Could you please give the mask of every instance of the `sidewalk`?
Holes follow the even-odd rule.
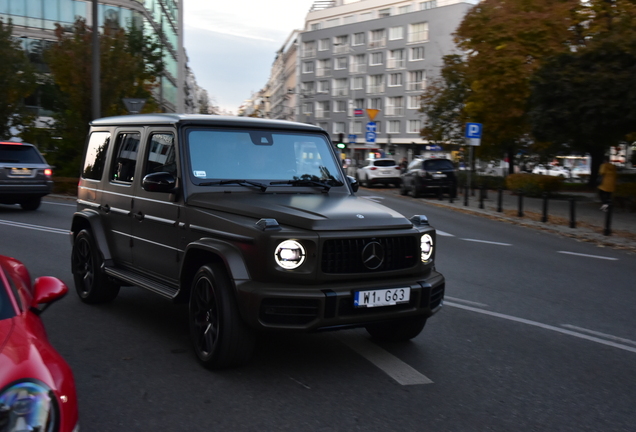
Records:
[[[487,191],[487,196],[483,201],[483,209],[480,209],[479,190],[475,190],[475,196],[469,195],[468,206],[465,205],[465,198],[462,192],[451,203],[448,196],[444,196],[442,200],[430,196],[423,198],[426,203],[459,211],[545,231],[587,242],[592,242],[599,246],[627,250],[636,253],[636,212],[614,207],[611,212],[610,235],[605,235],[606,219],[608,214],[600,210],[601,203],[596,193],[569,193],[559,198],[553,198],[548,201],[547,222],[542,222],[543,212],[543,199],[523,197],[522,206],[523,217],[519,217],[519,197],[508,191],[503,191],[501,203],[502,212],[498,212],[498,192],[491,190]],[[571,221],[570,197],[575,198],[575,228],[570,227]],[[386,189],[384,190],[399,195],[399,189]]]

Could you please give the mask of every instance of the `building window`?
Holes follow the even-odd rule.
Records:
[[[345,53],[348,51],[349,47],[349,39],[348,35],[342,35],[334,38],[333,48],[333,52],[337,54],[340,53]]]
[[[335,59],[335,68],[336,70],[340,70],[347,69],[347,58],[345,57],[340,57]]]
[[[354,104],[353,108],[356,109],[364,109],[365,100],[364,98],[354,99]]]
[[[407,86],[407,91],[423,91],[426,86],[426,76],[424,70],[420,70],[416,71],[410,71]]]
[[[418,109],[420,108],[420,104],[421,96],[419,95],[410,95],[412,96],[408,96],[407,101],[408,105],[407,108],[410,109]]]
[[[335,105],[334,112],[346,112],[347,108],[347,101],[345,100],[337,100]]]
[[[305,57],[312,57],[316,55],[315,45],[315,41],[310,41],[306,42],[303,42],[302,56]]]
[[[330,116],[330,101],[318,101],[316,104],[316,117],[319,118],[329,118]]]
[[[393,27],[389,28],[389,40],[398,40],[403,39],[404,35],[404,27],[402,26],[396,26],[398,27]]]
[[[410,133],[415,134],[415,133],[419,134],[422,127],[421,126],[421,120],[417,119],[418,120],[409,120],[408,123],[407,129],[407,133]]]
[[[380,18],[389,17],[390,15],[390,8],[383,8],[385,9],[380,9],[378,12],[378,17]]]
[[[421,2],[420,5],[420,10],[426,10],[431,9],[437,7],[437,1],[435,0],[431,0],[433,1],[429,1]]]
[[[410,59],[411,61],[415,61],[424,60],[425,56],[425,50],[423,46],[420,46],[416,47],[411,47],[410,50]]]
[[[301,87],[301,93],[304,95],[313,95],[315,91],[314,81],[309,81],[311,82],[302,82]]]
[[[350,72],[353,73],[365,73],[366,71],[366,55],[364,54],[359,54],[352,57],[352,62]]]
[[[317,93],[328,93],[329,91],[329,82],[328,80],[318,81],[318,86]]]
[[[384,75],[369,75],[368,78],[368,86],[367,93],[374,94],[384,93]]]
[[[318,43],[318,51],[325,51],[329,49],[329,45],[330,39],[328,38],[323,38],[325,39],[320,39]]]
[[[382,98],[371,98],[370,101],[369,108],[381,110],[382,108]]]
[[[405,53],[403,49],[390,50],[387,62],[387,69],[400,69],[405,67]]]
[[[320,59],[322,60],[318,60],[318,62],[316,70],[316,76],[321,77],[330,76],[331,74],[331,69],[330,65],[331,59]]]
[[[402,6],[398,7],[398,14],[403,14],[411,12],[411,5],[404,5],[406,6]]]
[[[383,62],[383,52],[375,52],[370,55],[370,65],[372,66],[377,65],[381,65]]]
[[[334,122],[333,125],[333,133],[337,134],[341,133],[345,133],[345,123],[343,122]]]
[[[410,24],[409,27],[408,42],[412,43],[419,42],[423,42],[428,40],[428,22],[423,22],[421,23]]]
[[[303,108],[302,106],[303,112],[303,114],[307,115],[311,115],[313,112],[313,103],[311,102],[305,102],[307,103],[303,103]]]
[[[353,134],[362,134],[362,122],[358,121],[355,121],[353,125]]]
[[[310,27],[312,31],[319,30],[323,27],[322,26],[321,23],[312,23]]]
[[[403,75],[400,71],[399,73],[393,73],[389,74],[389,84],[388,82],[389,87],[393,87],[402,86],[403,84]]]
[[[325,22],[325,28],[329,28],[334,27],[340,25],[340,18],[333,18],[335,19],[330,19]]]
[[[380,48],[386,46],[386,33],[385,29],[380,29],[376,30],[371,30],[370,35],[369,48]]]
[[[363,32],[359,32],[361,33],[355,33],[353,36],[353,45],[357,46],[362,45],[365,43],[365,33]]]
[[[403,105],[404,101],[402,95],[397,97],[391,97],[387,98],[386,115],[389,116],[404,116],[404,110]]]
[[[400,123],[402,123],[398,120],[391,120],[387,122],[387,133],[394,134],[399,134],[400,132]]]
[[[346,96],[348,93],[347,82],[347,78],[340,78],[342,79],[337,79],[333,80],[333,89],[332,96],[338,97],[339,96]]]
[[[381,133],[381,123],[382,125],[381,121],[374,121],[376,125],[376,134],[377,134]]]
[[[312,61],[308,62],[303,62],[303,73],[313,73],[314,71],[314,62]]]
[[[352,81],[352,89],[355,90],[362,90],[364,87],[364,77],[354,77]]]

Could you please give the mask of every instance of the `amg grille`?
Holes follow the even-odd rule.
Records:
[[[321,268],[323,273],[332,274],[340,274],[382,272],[410,268],[416,264],[420,254],[419,247],[415,237],[393,237],[346,239],[335,239],[324,241]],[[368,244],[376,241],[381,247],[383,255],[382,263],[378,267],[370,268],[364,262],[363,251]]]

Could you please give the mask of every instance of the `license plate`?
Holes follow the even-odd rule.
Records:
[[[404,303],[408,303],[410,299],[410,287],[404,287],[400,288],[396,288],[364,291],[356,291],[354,294],[354,307],[360,308],[365,307],[372,307],[389,306]]]
[[[23,176],[30,175],[32,174],[32,170],[27,168],[11,168],[11,175],[19,175]]]
[[[435,173],[434,175],[433,173],[433,178],[436,179],[446,178],[446,174]]]
[[[390,175],[391,173],[391,171],[387,170],[382,171],[382,174],[385,175]]]

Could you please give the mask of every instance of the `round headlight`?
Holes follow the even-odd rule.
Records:
[[[433,253],[433,238],[428,234],[424,234],[421,238],[421,260],[426,263],[431,257]]]
[[[275,250],[275,259],[278,265],[285,269],[296,269],[304,262],[306,254],[304,248],[299,242],[292,240],[287,240],[280,243]]]
[[[5,431],[28,431],[36,430],[46,432],[57,430],[58,424],[57,405],[53,393],[43,384],[32,381],[24,381],[12,384],[0,392],[0,430]]]

